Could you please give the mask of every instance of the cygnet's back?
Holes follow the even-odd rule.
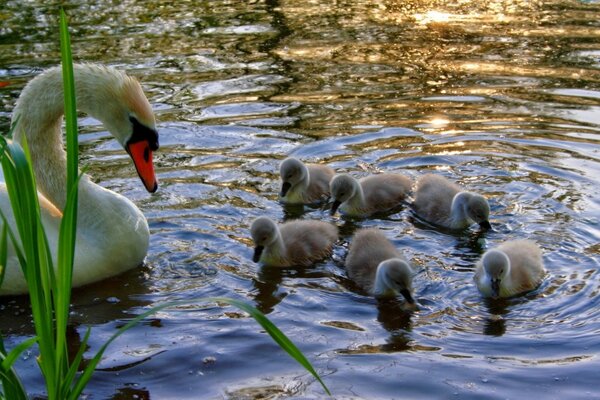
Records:
[[[334,205],[339,204],[339,208],[342,213],[351,216],[365,217],[378,212],[384,212],[392,209],[400,205],[406,198],[410,192],[412,184],[411,179],[404,175],[392,173],[383,173],[364,177],[357,181],[353,178],[346,174],[339,175],[333,178],[330,184],[331,188],[331,195]],[[340,185],[333,183],[336,179],[344,184]],[[352,194],[350,194],[349,188],[352,188]],[[335,212],[335,208],[331,210]]]
[[[387,210],[398,206],[407,197],[410,192],[412,184],[411,179],[404,175],[391,173],[384,173],[361,178],[359,181],[364,193],[367,209],[374,210]]]
[[[371,295],[380,296],[388,296],[400,293],[406,298],[407,302],[414,304],[414,300],[412,296],[412,279],[413,271],[408,261],[385,236],[378,229],[359,229],[353,237],[345,263],[349,277]]]
[[[477,263],[474,279],[479,289],[484,296],[491,296],[508,297],[533,290],[539,286],[545,274],[541,249],[535,242],[530,240],[520,239],[507,241],[496,247],[487,251]],[[508,258],[509,266],[505,265],[503,254]]]
[[[338,237],[338,230],[336,226],[327,222],[311,220],[303,220],[299,221],[289,221],[279,226],[286,250],[286,257],[288,261],[288,265],[308,266],[330,255],[332,248]]]
[[[280,168],[280,173],[282,184],[281,192],[280,194],[282,202],[290,204],[312,204],[324,201],[329,197],[329,183],[335,173],[333,169],[327,165],[315,164],[305,164],[293,157],[289,157],[282,162]]]
[[[259,261],[268,266],[308,266],[324,258],[330,254],[333,246],[338,237],[338,230],[336,226],[328,222],[309,220],[300,220],[292,221],[279,225],[267,217],[258,217],[251,226],[251,234],[255,244],[255,250],[254,261]]]
[[[452,229],[463,229],[475,222],[485,229],[490,229],[489,216],[489,206],[487,200],[481,195],[465,191],[458,185],[439,175],[431,174],[425,174],[417,180],[413,206],[418,215],[433,224]]]

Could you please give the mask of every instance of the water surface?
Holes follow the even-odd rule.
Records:
[[[221,296],[243,299],[261,309],[304,351],[337,398],[599,398],[600,308],[598,261],[600,250],[600,3],[593,1],[335,1],[172,2],[164,1],[70,2],[74,54],[77,60],[105,63],[123,69],[140,79],[157,115],[162,150],[155,156],[161,188],[154,196],[146,193],[125,153],[97,121],[82,116],[82,162],[97,182],[132,199],[147,215],[152,235],[146,266],[74,292],[72,340],[77,342],[90,324],[93,328],[89,356],[130,317],[166,300]],[[230,307],[209,303],[163,311],[130,331],[111,346],[86,392],[89,399],[323,398],[322,387],[282,352],[248,316]],[[359,176],[381,171],[402,172],[414,178],[429,171],[443,175],[490,198],[494,231],[441,232],[417,219],[408,207],[368,220],[333,219],[324,208],[284,208],[278,201],[278,163],[289,154]],[[0,128],[6,132],[15,100],[24,84],[43,69],[60,62],[55,9],[42,2],[8,1],[0,13],[0,82],[10,83],[0,88]],[[343,261],[351,234],[359,227],[380,227],[419,269],[414,283],[420,311],[410,314],[403,310],[401,300],[379,302],[365,295],[346,277]],[[343,234],[332,258],[305,269],[262,269],[253,262],[248,226],[260,214],[280,220],[295,218],[333,220]],[[541,245],[548,273],[539,290],[507,301],[484,301],[472,281],[475,260],[487,249],[512,238],[531,238]],[[10,347],[32,334],[26,299],[4,298],[0,300],[0,325]],[[43,393],[33,350],[18,363],[32,397]]]

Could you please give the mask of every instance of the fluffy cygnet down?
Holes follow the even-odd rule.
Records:
[[[483,229],[490,229],[489,216],[490,208],[486,198],[478,194],[465,191],[458,185],[441,176],[432,174],[425,174],[417,180],[415,196],[413,206],[418,215],[431,223],[450,229],[464,229],[477,222]]]
[[[349,216],[358,217],[366,217],[377,212],[384,212],[400,205],[410,192],[412,184],[411,179],[403,175],[390,173],[384,173],[382,174],[373,175],[357,180],[347,174],[341,174],[334,176],[330,183],[330,187],[331,197],[333,202],[331,211],[332,215],[339,209],[341,213]]]
[[[479,290],[485,297],[509,297],[535,289],[539,286],[545,274],[542,257],[542,253],[538,245],[530,240],[513,240],[505,242],[499,246],[487,251],[477,263],[474,279]]]
[[[407,302],[414,305],[415,301],[413,297],[412,279],[414,272],[408,261],[385,236],[378,229],[360,229],[353,236],[345,263],[349,277],[368,293],[377,297],[394,297],[399,293],[405,298]]]
[[[277,266],[281,267],[292,266],[308,266],[330,255],[332,248],[338,237],[338,230],[336,226],[327,222],[311,220],[295,220],[278,225],[268,217],[259,217],[251,225],[251,235],[255,245],[253,261],[262,263],[267,266]]]
[[[289,204],[315,204],[329,199],[329,184],[335,172],[332,168],[326,165],[314,164],[305,164],[296,158],[290,157],[282,161],[280,168],[280,175],[282,184],[280,194],[281,202]]]

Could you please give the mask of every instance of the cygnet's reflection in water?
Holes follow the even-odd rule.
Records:
[[[282,301],[287,296],[287,292],[280,289],[280,286],[284,276],[289,276],[289,268],[267,267],[261,267],[252,281],[254,288],[253,292],[256,305],[256,308],[263,313],[268,314],[273,311],[274,307]]]
[[[380,346],[381,352],[398,352],[407,351],[412,349],[412,338],[410,333],[412,326],[411,318],[414,311],[408,310],[404,302],[397,299],[383,299],[378,301],[377,305],[378,313],[377,319],[381,324],[383,328],[391,333],[386,343]]]
[[[503,336],[506,332],[506,321],[504,317],[509,312],[508,308],[511,304],[510,300],[501,298],[496,299],[490,298],[485,298],[484,301],[489,313],[489,317],[486,318],[484,323],[483,332],[485,335],[496,336]]]
[[[287,288],[282,284],[284,279],[288,278],[296,282],[305,279],[323,279],[329,277],[329,273],[322,269],[322,263],[317,263],[315,267],[275,267],[261,266],[252,281],[254,288],[252,292],[256,307],[258,309],[265,314],[269,314],[288,294]]]

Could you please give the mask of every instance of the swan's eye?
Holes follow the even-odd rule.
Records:
[[[132,134],[127,143],[129,144],[143,141],[147,141],[151,150],[154,151],[158,150],[159,146],[158,133],[153,129],[146,126],[139,122],[137,118],[133,116],[129,116],[129,119],[132,124]]]

